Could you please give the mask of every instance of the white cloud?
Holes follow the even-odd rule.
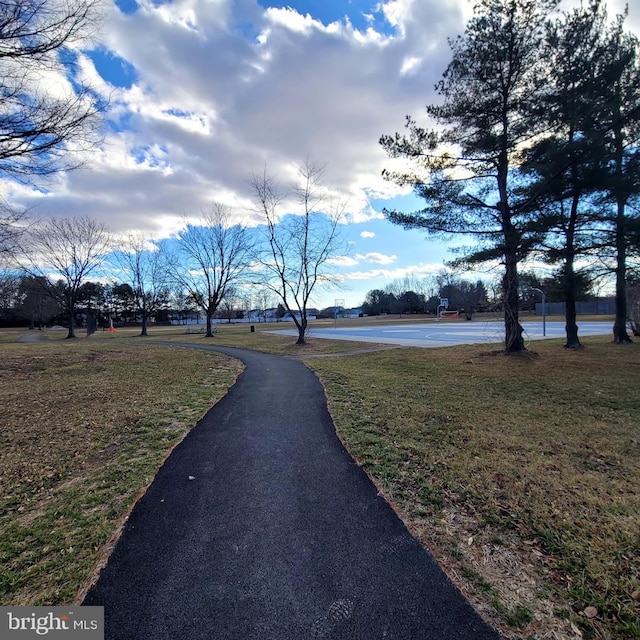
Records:
[[[292,31],[304,34],[309,32],[313,28],[324,28],[321,22],[313,19],[310,14],[302,15],[292,8],[288,7],[280,8],[268,7],[265,13],[267,21],[275,25],[281,25]]]
[[[405,114],[423,117],[425,104],[438,100],[433,88],[451,58],[447,39],[461,33],[472,4],[466,0],[381,0],[368,17],[367,28],[358,31],[348,19],[327,24],[289,8],[265,8],[256,0],[172,0],[160,3],[144,0],[132,15],[120,12],[112,0],[107,0],[106,20],[95,43],[132,67],[134,83],[115,88],[103,79],[87,56],[80,56],[81,75],[102,97],[110,97],[109,117],[113,126],[105,134],[105,143],[87,156],[86,168],[46,182],[49,195],[8,184],[4,192],[13,196],[17,205],[35,205],[40,215],[74,215],[85,212],[120,232],[135,228],[157,235],[170,233],[184,213],[198,212],[214,199],[233,205],[245,220],[252,215],[247,176],[265,167],[282,178],[292,166],[309,158],[326,164],[326,180],[335,195],[348,203],[345,220],[353,224],[384,217],[371,206],[371,198],[390,198],[407,191],[382,179],[381,168],[393,166],[377,142],[381,134],[402,130]],[[627,26],[640,28],[640,7],[630,6]],[[375,31],[376,18],[383,15],[395,29],[392,33]],[[623,8],[625,0],[609,0],[611,15]]]
[[[392,264],[397,260],[397,256],[393,255],[389,256],[384,254],[375,252],[364,254],[357,254],[357,258],[365,262],[384,265]]]
[[[364,262],[364,263],[386,265],[393,264],[397,259],[397,255],[387,255],[376,252],[371,252],[366,254],[356,254],[355,257],[345,255],[335,257],[329,260],[331,264],[343,267],[352,267]]]
[[[422,61],[422,58],[415,56],[411,56],[404,59],[401,66],[400,71],[400,75],[410,75],[417,70]]]
[[[353,281],[380,280],[382,286],[395,280],[410,277],[416,277],[418,278],[436,274],[442,271],[443,267],[442,263],[436,263],[432,264],[427,264],[411,265],[400,267],[393,269],[375,269],[364,271],[359,271],[347,272],[343,274],[344,281]]]
[[[262,8],[256,0],[177,0],[160,4],[145,0],[134,14],[124,14],[112,6],[98,43],[134,69],[133,84],[116,88],[101,78],[89,58],[81,58],[83,75],[101,95],[111,97],[109,116],[117,131],[107,131],[104,144],[90,155],[86,168],[50,182],[51,195],[19,193],[23,205],[39,203],[42,214],[71,215],[82,210],[121,232],[133,227],[157,234],[170,232],[176,220],[224,194],[225,200],[249,208],[250,194],[245,178],[266,166],[280,177],[286,176],[289,167],[310,158],[326,165],[326,182],[342,201],[348,201],[346,220],[356,223],[383,217],[370,205],[370,197],[385,197],[399,193],[398,187],[381,179],[381,170],[389,162],[377,141],[381,134],[401,130],[406,112],[418,115],[435,95],[431,88],[445,67],[449,54],[446,38],[461,30],[460,12],[456,4],[444,5],[436,0],[397,0],[380,6],[397,30],[392,36],[374,30],[373,22],[362,32],[346,20],[328,25],[290,9]],[[404,76],[400,72],[408,60],[423,58],[426,50],[430,56]]]
[[[336,256],[328,260],[328,263],[332,265],[342,267],[350,267],[354,266],[358,264],[358,260],[355,259],[349,256]]]
[[[343,221],[349,225],[384,218],[370,203],[404,194],[408,190],[382,179],[381,169],[394,166],[378,143],[380,135],[402,130],[405,113],[423,119],[425,105],[438,100],[434,87],[451,59],[447,39],[460,34],[474,4],[466,0],[381,0],[366,18],[366,28],[356,29],[348,19],[327,24],[289,8],[263,8],[269,0],[140,0],[140,8],[132,14],[121,13],[112,0],[105,0],[107,17],[95,44],[133,69],[124,86],[110,86],[86,55],[79,56],[81,76],[102,96],[111,98],[104,143],[87,156],[85,168],[41,183],[38,190],[5,181],[0,186],[15,205],[33,206],[34,216],[61,216],[90,215],[119,233],[137,229],[156,239],[179,230],[184,215],[196,215],[215,199],[233,207],[238,220],[256,222],[246,177],[267,165],[270,172],[285,181],[293,167],[308,158],[326,165],[325,179],[333,197],[347,205]],[[408,255],[409,247],[378,243],[380,232],[371,247],[385,251],[338,257],[333,264],[346,271],[367,263],[387,268],[354,271],[343,276],[353,282],[380,278],[389,281],[416,273],[425,275],[442,270],[442,264],[410,266],[426,254]],[[640,31],[640,5],[631,2],[627,26]],[[610,16],[624,7],[624,0],[609,0]],[[376,30],[376,23],[384,15],[393,30]],[[375,237],[372,231],[356,231],[363,240]],[[66,80],[56,85],[61,92],[69,87]],[[47,74],[43,79],[49,85],[57,80]]]

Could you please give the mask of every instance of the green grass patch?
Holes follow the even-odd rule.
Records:
[[[511,544],[525,561],[537,561],[538,592],[550,590],[559,601],[571,602],[574,623],[582,626],[586,637],[639,638],[638,604],[630,597],[640,586],[640,396],[636,390],[640,366],[639,345],[615,346],[601,338],[586,338],[584,351],[562,350],[560,341],[534,343],[536,355],[510,357],[498,352],[481,352],[477,346],[436,349],[402,349],[345,358],[331,358],[308,361],[324,380],[336,426],[348,448],[401,511],[428,547],[444,550],[440,559],[447,565],[447,547],[456,538],[472,570],[482,575],[482,562]],[[533,621],[530,605],[515,598],[512,603],[493,606],[507,624],[522,630]],[[599,613],[593,620],[578,614],[590,605]],[[484,579],[495,583],[505,579],[497,574]]]
[[[297,336],[278,335],[271,332],[283,330],[295,330],[294,322],[277,322],[275,323],[257,323],[253,325],[255,330],[251,332],[249,324],[221,324],[215,325],[216,333],[210,338],[206,338],[203,333],[191,333],[195,329],[183,326],[165,327],[154,328],[150,333],[150,339],[171,340],[187,343],[221,345],[252,349],[278,355],[299,357],[331,353],[342,353],[377,346],[364,344],[359,342],[317,339],[313,339],[313,327],[306,345],[296,345]],[[326,321],[318,321],[311,326],[328,326]]]
[[[105,545],[141,490],[149,483],[168,452],[231,385],[241,369],[238,362],[217,354],[147,346],[121,340],[49,340],[35,344],[0,344],[0,355],[3,365],[0,375],[0,405],[4,408],[1,438],[0,504],[0,603],[16,605],[58,605],[72,602],[80,586],[86,580]]]
[[[4,366],[0,402],[8,409],[0,481],[0,591],[3,604],[56,604],[70,601],[138,491],[150,481],[165,454],[234,380],[239,366],[215,354],[152,346],[155,340],[234,346],[289,356],[330,356],[305,360],[322,378],[340,438],[456,584],[507,638],[577,637],[578,627],[585,638],[640,639],[638,592],[640,584],[640,401],[636,388],[640,365],[639,345],[615,346],[607,338],[584,338],[585,350],[566,351],[559,340],[532,343],[535,354],[515,358],[477,346],[430,349],[403,348],[358,355],[347,355],[376,345],[314,339],[300,348],[294,338],[266,332],[294,325],[256,323],[253,334],[247,325],[221,325],[213,338],[186,333],[186,327],[151,328],[149,339],[137,338],[135,328],[97,334],[88,340],[64,341],[64,332],[45,332],[45,341],[35,345],[0,344]],[[597,616],[587,617],[586,607],[595,607]]]

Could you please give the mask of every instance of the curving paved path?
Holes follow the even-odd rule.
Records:
[[[328,413],[323,388],[313,373],[302,362],[239,349],[214,347],[218,351],[241,359],[247,367],[227,396],[212,408],[168,458],[148,490],[135,507],[99,580],[85,598],[84,605],[105,605],[106,639],[126,640],[343,640],[498,640],[499,636],[483,622],[450,583],[427,552],[413,538],[364,473],[342,447]]]

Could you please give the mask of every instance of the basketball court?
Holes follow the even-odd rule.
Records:
[[[341,327],[339,319],[334,327],[311,328],[308,334],[310,338],[319,338],[365,342],[429,348],[466,344],[491,344],[504,342],[504,323],[499,321],[473,321],[467,322],[433,321],[411,324]],[[522,322],[526,342],[543,339],[560,338],[565,337],[565,322],[546,322],[543,336],[543,322]],[[612,322],[579,322],[579,336],[600,335],[612,335]],[[283,335],[297,336],[297,329],[288,329],[271,332]]]

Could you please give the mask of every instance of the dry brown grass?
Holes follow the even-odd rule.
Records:
[[[506,636],[517,638],[640,638],[639,606],[632,596],[640,587],[640,400],[636,388],[640,367],[638,346],[618,347],[596,338],[587,338],[588,348],[578,352],[563,350],[559,341],[535,343],[536,355],[510,358],[499,352],[483,353],[476,346],[432,350],[406,349],[347,358],[331,358],[309,362],[324,379],[337,428],[349,449],[402,513],[414,531],[487,616],[501,625]],[[587,606],[597,609],[596,617],[589,620]]]
[[[560,340],[533,343],[536,355],[514,358],[478,347],[399,349],[364,355],[308,359],[325,384],[339,435],[413,530],[478,609],[510,638],[640,638],[638,595],[640,587],[640,399],[635,388],[640,370],[639,345],[614,346],[604,338],[585,338],[586,349],[578,352],[562,350]],[[210,353],[149,348],[154,339],[236,346],[295,356],[340,355],[374,345],[312,339],[307,347],[295,347],[293,338],[263,333],[263,324],[251,334],[247,325],[221,326],[213,339],[185,332],[185,328],[153,329],[149,340],[133,338],[135,329],[69,343],[55,333],[42,345],[0,345],[6,363],[0,401],[4,407],[14,407],[2,446],[12,457],[1,477],[3,508],[0,518],[3,601],[47,604],[69,601],[118,521],[156,469],[164,454],[234,378],[238,368]]]
[[[194,329],[190,329],[183,326],[175,327],[160,327],[153,330],[150,340],[156,339],[199,344],[221,345],[252,349],[278,355],[300,357],[329,353],[342,353],[361,349],[367,346],[361,342],[308,339],[307,344],[300,346],[295,344],[297,337],[275,334],[270,332],[288,329],[295,330],[293,322],[283,322],[281,323],[260,323],[254,325],[255,331],[251,333],[249,324],[224,324],[216,325],[216,332],[212,338],[206,338],[203,333],[193,333]],[[314,326],[323,326],[315,323]]]
[[[236,361],[214,354],[144,346],[132,340],[87,340],[65,341],[54,340],[33,344],[1,344],[0,401],[2,412],[0,487],[0,603],[5,604],[61,604],[71,602],[109,539],[141,490],[148,484],[168,452],[231,385],[241,368]]]

